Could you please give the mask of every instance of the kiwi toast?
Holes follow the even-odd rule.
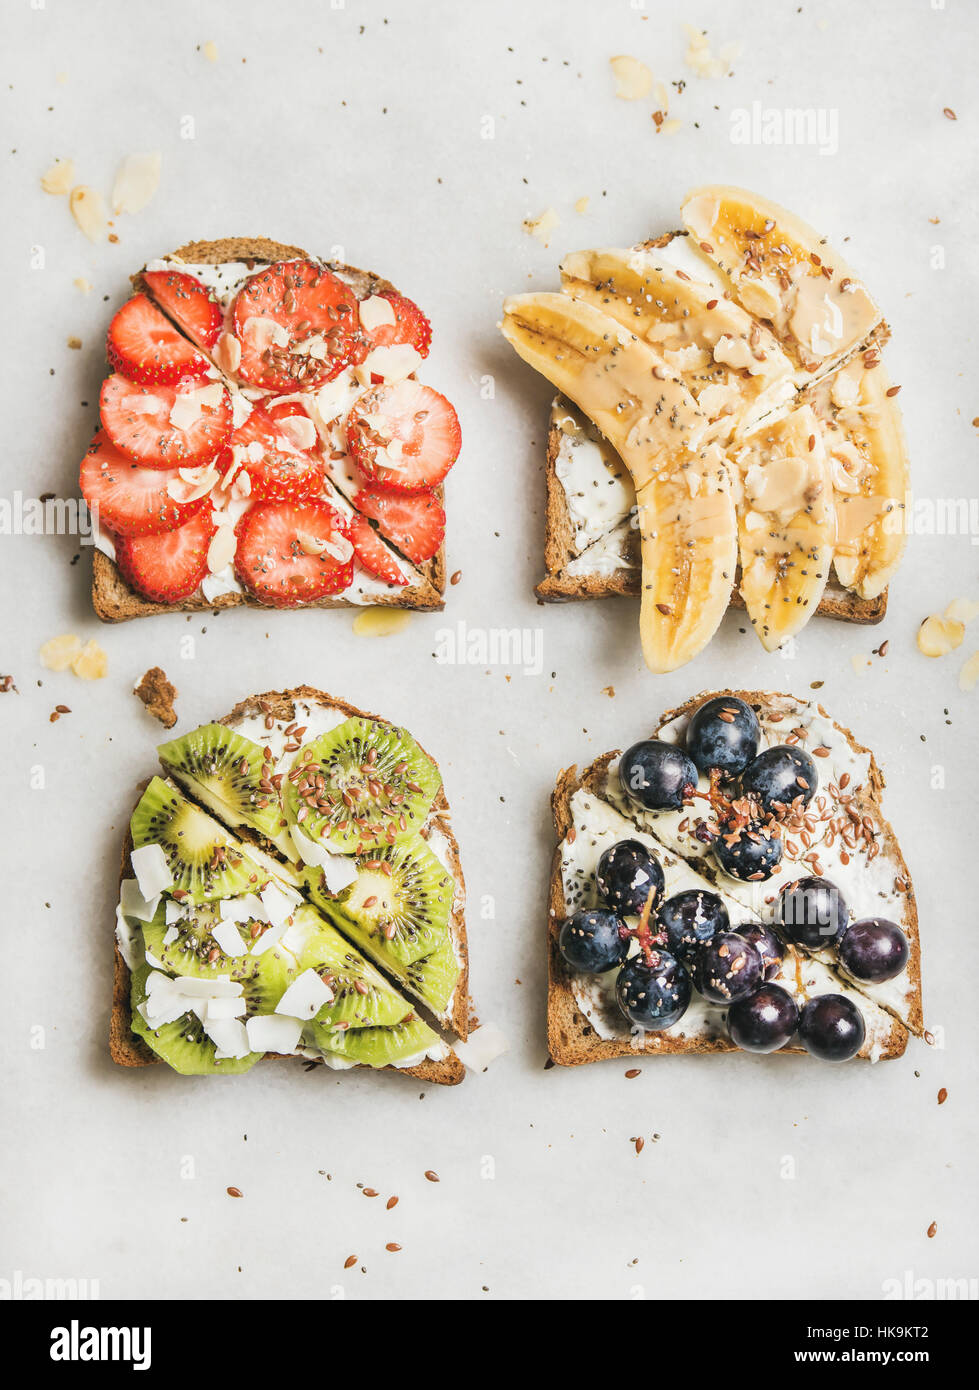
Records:
[[[438,765],[406,731],[321,691],[306,686],[249,697],[223,718],[159,746],[162,773],[148,782],[134,810],[122,854],[110,1040],[112,1059],[129,1067],[164,1061],[183,1074],[229,1074],[247,1070],[264,1055],[339,1068],[391,1068],[425,1081],[455,1085],[464,1075],[463,1065],[439,1030],[464,1041],[470,1032],[464,878]]]

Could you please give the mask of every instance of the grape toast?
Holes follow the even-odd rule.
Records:
[[[867,1033],[858,1056],[874,1061],[902,1056],[910,1034],[923,1034],[918,919],[911,879],[894,832],[881,811],[884,778],[872,754],[817,704],[767,692],[706,692],[663,714],[652,736],[672,743],[681,740],[693,710],[718,693],[742,699],[755,711],[764,733],[774,740],[796,739],[802,745],[818,736],[835,772],[847,791],[832,781],[819,791],[830,803],[810,846],[797,845],[777,877],[758,886],[732,880],[717,868],[697,834],[694,814],[646,812],[630,804],[622,792],[616,770],[617,749],[595,760],[581,774],[574,765],[560,772],[550,801],[558,844],[553,860],[548,897],[548,1046],[553,1061],[568,1066],[617,1057],[739,1051],[724,1029],[726,1009],[705,1007],[699,998],[679,1023],[661,1032],[633,1032],[609,993],[606,976],[581,977],[570,970],[559,950],[560,928],[569,914],[596,905],[594,867],[601,852],[615,841],[637,837],[657,854],[665,872],[667,895],[692,888],[722,895],[736,925],[737,914],[766,919],[779,886],[804,875],[824,872],[848,885],[845,893],[858,917],[882,911],[902,928],[910,950],[903,975],[884,986],[861,984],[840,973],[829,953],[805,954],[789,944],[777,982],[798,1000],[829,992],[846,995],[861,1010]],[[833,831],[834,844],[826,845],[827,830],[837,814],[857,827],[855,850],[846,849]],[[780,1051],[806,1055],[795,1039]]]
[[[96,548],[93,557],[91,599],[98,618],[112,623],[170,612],[199,612],[245,605],[260,609],[269,607],[246,591],[221,593],[209,599],[200,589],[175,603],[158,602],[143,596],[124,579],[115,558]],[[430,611],[443,609],[446,574],[444,542],[430,559],[415,564],[379,537],[381,544],[396,556],[396,565],[409,575],[410,582],[402,587],[374,586],[368,601],[373,605]],[[249,267],[296,258],[308,258],[304,250],[265,238],[238,237],[188,243],[173,254],[173,261],[212,266],[241,263]],[[393,284],[373,273],[335,262],[324,262],[327,268],[348,286],[358,299],[395,292]],[[342,595],[315,599],[301,606],[318,609],[347,608],[362,606]],[[131,277],[135,292],[148,291],[141,271]],[[433,491],[440,504],[444,504],[444,488],[440,486]]]
[[[465,918],[465,882],[444,788],[440,788],[420,834],[428,841],[436,832],[440,837],[446,865],[455,883],[448,923],[452,946],[459,968],[458,978],[448,1003],[442,1011],[428,1010],[443,1030],[465,1041],[469,1032],[468,951]],[[249,696],[218,722],[233,729],[245,720],[259,719],[276,731],[292,726],[300,713],[318,709],[350,719],[363,718],[387,726],[391,721],[365,713],[345,701],[306,685],[286,691]],[[110,1052],[114,1061],[128,1067],[143,1066],[162,1061],[132,1029],[131,974],[117,939],[115,947],[113,993],[110,1026]],[[441,1059],[427,1058],[414,1066],[388,1066],[383,1069],[399,1071],[422,1081],[454,1086],[464,1078],[464,1067],[455,1053],[447,1046]],[[244,843],[278,860],[285,869],[285,860],[263,835],[237,822],[223,807],[225,825]],[[132,875],[130,856],[133,845],[131,832],[127,831],[120,864],[120,883]],[[210,799],[199,803],[209,813],[217,810]],[[404,989],[404,982],[392,977],[395,988]],[[282,1054],[266,1054],[284,1061]],[[293,1055],[293,1060],[303,1061],[302,1055]],[[164,764],[165,773],[172,771]]]

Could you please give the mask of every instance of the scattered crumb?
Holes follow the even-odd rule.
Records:
[[[689,40],[685,56],[686,65],[700,78],[713,78],[726,76],[731,72],[733,63],[741,54],[743,46],[740,42],[729,42],[721,46],[716,57],[712,54],[706,33],[690,25],[683,25]]]
[[[113,214],[138,213],[152,200],[159,186],[161,163],[160,153],[128,155],[123,161],[116,175],[111,199]]]
[[[355,635],[373,637],[389,635],[400,631],[410,622],[411,614],[408,610],[382,607],[365,608],[357,615],[352,624],[352,629]]]
[[[616,84],[615,96],[619,99],[629,101],[639,100],[648,95],[652,87],[652,75],[648,67],[638,59],[627,55],[616,55],[609,60]]]
[[[178,693],[176,688],[168,679],[164,671],[159,666],[148,669],[134,689],[134,693],[142,702],[150,714],[161,722],[165,728],[172,728],[178,719],[173,705]]]
[[[67,339],[67,347],[72,350],[80,350],[82,347],[82,340],[76,336],[72,336]]]
[[[523,221],[523,231],[541,241],[544,246],[548,247],[550,234],[560,223],[560,219],[554,208],[548,208],[536,218],[528,218]]]
[[[958,683],[959,689],[965,692],[973,691],[979,681],[979,650],[969,658],[960,671]]]
[[[579,214],[586,214],[590,200],[589,196],[582,196],[575,201],[574,208],[575,212]]]
[[[19,693],[13,678],[11,675],[0,675],[0,693],[8,693],[12,691],[15,693]]]
[[[213,63],[217,62],[218,58],[218,49],[215,40],[208,40],[202,46],[202,51],[205,58],[208,62]]]
[[[41,178],[41,186],[43,191],[52,195],[64,195],[68,193],[72,186],[74,178],[74,165],[72,160],[66,159],[56,161]]]
[[[87,294],[91,291],[93,287],[90,281],[84,277],[76,277],[73,282],[75,288],[79,290],[82,294]]]
[[[610,685],[602,689],[601,693],[611,698],[615,697],[615,687]]]
[[[78,185],[71,190],[69,203],[72,216],[80,230],[91,242],[99,242],[106,234],[106,215],[104,202],[101,194],[90,186]]]
[[[871,663],[868,654],[858,652],[852,654],[850,659],[852,668],[855,675],[859,677],[863,675],[866,669]]]

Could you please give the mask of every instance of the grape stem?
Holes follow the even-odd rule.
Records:
[[[652,966],[658,963],[659,957],[655,947],[665,944],[667,937],[664,931],[654,932],[650,929],[649,920],[657,889],[651,887],[639,918],[639,922],[635,934],[638,941],[646,964]]]

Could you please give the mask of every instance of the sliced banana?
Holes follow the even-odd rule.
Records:
[[[793,367],[771,332],[728,296],[713,267],[682,233],[666,243],[626,249],[609,248],[570,253],[560,265],[564,292],[595,306],[649,343],[681,378],[710,423],[709,439],[727,443],[736,431],[748,428],[794,394]]]
[[[836,497],[837,528],[834,564],[839,582],[865,599],[874,599],[882,593],[900,564],[906,542],[906,497],[909,486],[907,448],[900,411],[882,366],[867,367],[859,355],[828,379],[806,391],[821,428]]]
[[[832,482],[819,424],[811,407],[805,404],[779,420],[762,426],[732,451],[740,482],[739,533],[741,572],[740,588],[750,619],[766,650],[773,651],[799,632],[816,609],[825,588],[833,557],[836,529]]]
[[[782,207],[754,193],[733,187],[709,186],[696,189],[687,196],[682,211],[684,223],[702,251],[727,277],[740,304],[750,313],[770,322],[788,354],[809,377],[838,363],[881,323],[881,313],[860,279],[811,227]]]
[[[637,513],[641,535],[642,581],[640,628],[644,658],[650,670],[662,674],[679,668],[699,653],[710,641],[728,606],[736,572],[738,543],[736,515],[727,465],[719,446],[709,445],[677,467],[654,473],[637,491]]]

